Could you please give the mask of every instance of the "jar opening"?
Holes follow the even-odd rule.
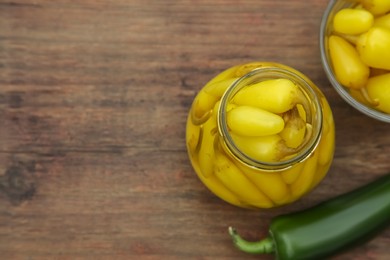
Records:
[[[283,170],[291,167],[295,164],[303,161],[309,157],[318,145],[320,139],[322,127],[322,111],[319,98],[311,86],[310,82],[299,75],[287,69],[275,67],[261,67],[251,71],[234,82],[223,94],[217,115],[218,130],[223,140],[222,144],[229,154],[248,166],[270,171]],[[228,106],[237,93],[245,87],[271,79],[288,79],[298,87],[304,99],[306,99],[308,106],[304,108],[306,113],[306,123],[305,140],[291,156],[286,156],[276,161],[261,161],[250,156],[237,146],[230,133],[227,121]]]

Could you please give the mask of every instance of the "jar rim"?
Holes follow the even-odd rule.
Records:
[[[312,87],[313,83],[294,72],[296,70],[283,65],[283,68],[279,67],[261,67],[254,69],[236,80],[227,88],[222,97],[221,100],[217,115],[217,123],[219,134],[222,136],[223,144],[229,153],[233,156],[240,162],[250,167],[264,170],[273,171],[284,170],[289,168],[296,164],[304,161],[311,155],[318,145],[319,143],[322,132],[323,114],[318,95]],[[311,136],[307,142],[297,154],[285,160],[273,162],[260,161],[249,156],[239,149],[233,140],[228,129],[226,116],[227,114],[227,106],[232,97],[240,90],[248,85],[248,82],[253,77],[262,79],[255,82],[257,82],[269,79],[276,79],[283,78],[288,79],[298,86],[305,96],[311,103],[311,108],[314,112],[311,121],[313,128]],[[252,80],[249,84],[252,84],[254,80]]]

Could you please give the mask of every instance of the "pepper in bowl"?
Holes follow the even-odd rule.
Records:
[[[344,100],[361,112],[373,118],[390,123],[390,4],[389,0],[360,0],[356,1],[346,0],[332,0],[326,10],[321,24],[320,41],[321,56],[324,69],[331,83]]]

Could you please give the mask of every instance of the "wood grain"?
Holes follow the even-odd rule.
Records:
[[[390,171],[390,125],[366,117],[345,103],[331,87],[321,66],[318,43],[321,16],[327,4],[325,0],[308,1],[254,0],[241,1],[223,0],[218,1],[86,0],[82,1],[62,0],[0,0],[0,256],[4,259],[259,259],[236,251],[227,235],[227,227],[233,224],[247,239],[257,239],[266,235],[270,219],[276,215],[304,208],[362,185]],[[316,190],[298,202],[285,207],[266,211],[250,211],[227,205],[209,192],[197,178],[189,163],[185,147],[185,119],[194,96],[209,79],[224,69],[234,65],[255,60],[270,60],[292,66],[309,76],[321,89],[329,100],[335,116],[337,145],[334,161],[328,176]],[[332,259],[385,259],[389,257],[390,230],[386,229],[368,243],[338,255]]]

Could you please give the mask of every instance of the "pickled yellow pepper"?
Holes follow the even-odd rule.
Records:
[[[374,22],[374,16],[369,12],[367,10],[361,9],[345,8],[336,13],[334,17],[333,23],[334,29],[337,32],[345,34],[351,34],[353,35],[360,34],[369,30]]]
[[[371,67],[390,70],[390,30],[382,27],[375,27],[370,29],[367,33],[362,34],[359,38],[357,42],[357,50],[361,58],[364,63]]]
[[[266,110],[261,109],[256,107],[248,106],[238,106],[230,110],[227,114],[227,123],[232,132],[240,135],[247,136],[264,136],[268,135],[277,134],[282,131],[284,127],[284,123],[283,118],[277,115]]]
[[[390,73],[386,73],[388,74],[385,74],[373,77],[368,80],[367,87],[368,94],[374,99],[378,100],[379,104],[377,108],[382,111],[390,114]]]
[[[372,14],[377,15],[381,15],[386,13],[390,11],[390,1],[388,0],[360,0],[364,8],[371,12]]]
[[[379,17],[374,20],[374,22],[373,26],[378,27],[383,27],[389,29],[390,29],[390,13]]]
[[[329,47],[330,55],[336,77],[342,85],[355,89],[359,89],[363,88],[366,84],[369,76],[369,67],[365,64],[361,60],[357,51],[353,46],[341,37],[333,35],[329,37]]]

